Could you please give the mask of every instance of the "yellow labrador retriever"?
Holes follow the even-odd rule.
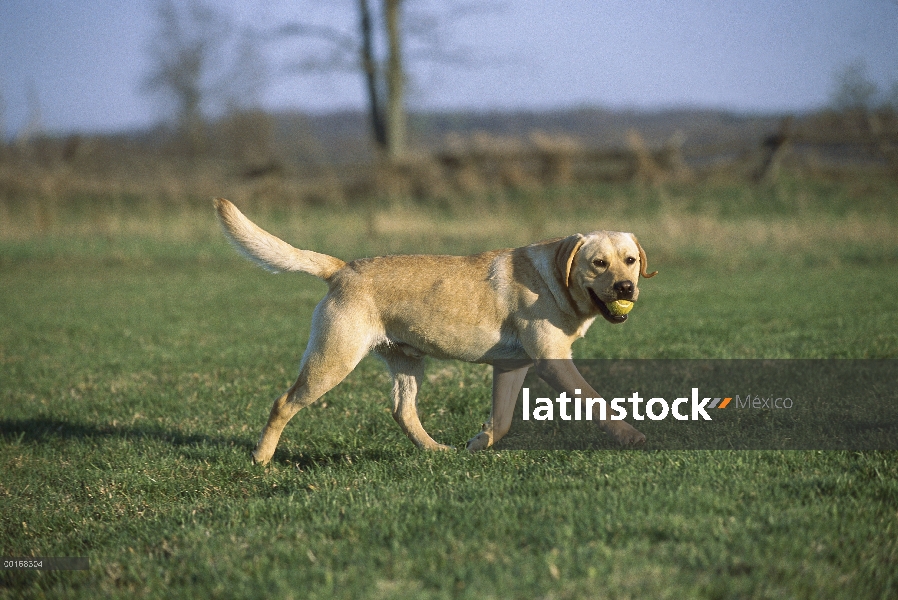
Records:
[[[243,254],[269,270],[311,273],[329,283],[329,290],[314,311],[310,336],[295,384],[275,402],[253,454],[254,463],[269,463],[285,425],[301,408],[308,406],[343,380],[371,350],[385,361],[393,375],[393,417],[415,445],[428,449],[450,448],[434,441],[422,427],[417,412],[417,394],[423,379],[424,355],[493,365],[493,395],[491,415],[481,432],[466,444],[469,451],[486,449],[506,434],[510,428],[514,406],[529,366],[556,390],[599,397],[598,393],[585,381],[572,361],[572,342],[583,336],[599,314],[611,323],[622,323],[628,317],[612,315],[605,303],[638,299],[638,278],[655,276],[646,272],[646,254],[631,233],[601,231],[468,256],[407,255],[358,259],[348,263],[327,255],[295,248],[253,224],[229,200],[214,200],[223,231]],[[641,445],[646,437],[624,421],[600,421],[600,426],[623,445]]]

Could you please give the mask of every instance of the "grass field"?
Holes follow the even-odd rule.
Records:
[[[710,598],[892,598],[898,596],[898,463],[896,453],[677,451],[423,453],[414,449],[389,416],[389,378],[379,362],[367,358],[346,381],[290,422],[270,468],[253,468],[248,458],[274,398],[289,386],[307,337],[310,315],[326,286],[309,276],[270,275],[241,260],[217,232],[209,201],[176,209],[97,199],[45,209],[27,204],[6,206],[0,236],[0,553],[6,556],[89,556],[89,571],[32,572],[0,570],[0,596],[7,597],[559,598],[605,597]],[[630,185],[552,192],[550,206],[529,198],[505,197],[491,206],[384,203],[353,210],[242,208],[259,223],[294,243],[347,258],[391,252],[469,252],[604,227],[637,232],[659,277],[643,282],[640,301],[623,327],[598,322],[574,348],[577,357],[672,358],[898,358],[898,188],[890,182],[790,180],[769,189],[711,183],[656,189]],[[437,441],[463,446],[489,413],[490,371],[485,366],[433,361],[420,405],[423,424]],[[38,226],[33,216],[44,209],[51,215]]]

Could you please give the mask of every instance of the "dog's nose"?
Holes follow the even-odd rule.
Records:
[[[634,292],[634,285],[632,281],[628,280],[626,280],[615,283],[613,287],[619,298],[619,299],[631,297]]]

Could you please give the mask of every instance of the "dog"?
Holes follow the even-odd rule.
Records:
[[[311,273],[327,282],[330,288],[313,312],[311,332],[295,384],[275,402],[252,457],[255,464],[266,464],[271,460],[284,427],[294,415],[341,382],[370,351],[385,361],[392,375],[392,416],[412,442],[422,448],[439,451],[451,448],[433,440],[423,428],[417,413],[417,397],[423,378],[425,356],[493,365],[493,394],[490,418],[466,446],[472,453],[489,447],[508,433],[516,400],[529,367],[557,391],[599,396],[578,371],[572,359],[572,343],[583,336],[599,314],[612,324],[624,323],[628,316],[613,314],[606,304],[619,300],[637,301],[639,277],[648,278],[646,253],[632,233],[600,231],[544,241],[518,248],[495,250],[469,256],[401,255],[357,259],[348,263],[332,256],[294,247],[255,225],[227,200],[220,198],[213,201],[224,233],[242,254],[270,271]],[[603,420],[598,425],[625,447],[643,445],[646,436],[624,421]]]

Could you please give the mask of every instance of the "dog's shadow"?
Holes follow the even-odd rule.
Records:
[[[184,432],[170,428],[146,423],[134,425],[85,423],[50,417],[33,417],[21,419],[0,418],[0,444],[48,444],[71,441],[112,439],[125,440],[137,444],[142,440],[150,440],[166,443],[177,451],[181,457],[199,462],[220,459],[223,451],[238,451],[246,457],[247,463],[251,460],[250,453],[255,444],[254,438],[248,435],[234,436]],[[278,467],[292,467],[301,471],[332,467],[368,461],[393,462],[400,460],[404,453],[400,451],[393,452],[375,449],[355,449],[350,452],[340,452],[330,448],[313,449],[295,452],[278,449],[272,461]]]
[[[210,435],[195,433],[187,433],[173,429],[147,423],[138,425],[86,423],[51,417],[35,417],[22,419],[0,419],[0,437],[8,443],[50,443],[59,441],[117,439],[130,441],[153,440],[165,442],[176,448],[196,449],[201,448],[215,449],[248,445],[248,438]]]

